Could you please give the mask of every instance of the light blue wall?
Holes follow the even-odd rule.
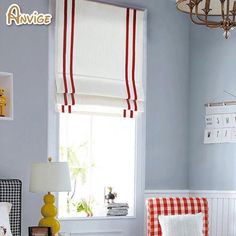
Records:
[[[147,130],[146,153],[146,189],[187,189],[187,147],[188,125],[189,67],[189,23],[184,15],[176,11],[175,1],[171,0],[111,0],[106,2],[113,2],[143,7],[148,9],[148,27],[147,70]]]
[[[151,4],[149,8],[148,29],[148,66],[147,89],[147,131],[146,154],[146,189],[187,189],[187,151],[188,105],[189,71],[189,25],[184,16],[176,11],[174,2],[165,0],[163,1],[158,0]]]
[[[187,140],[189,69],[189,25],[184,16],[176,12],[174,1],[164,0],[112,0],[115,2],[148,8],[148,45],[147,86],[147,105],[146,178],[146,189],[181,188],[187,188]],[[1,160],[0,171],[0,178],[20,178],[23,182],[23,236],[27,235],[27,226],[36,224],[40,215],[41,196],[32,194],[28,192],[29,175],[31,163],[45,161],[47,154],[48,77],[48,48],[49,44],[48,35],[48,27],[37,26],[6,27],[5,22],[5,13],[10,3],[19,3],[23,11],[28,13],[33,11],[48,12],[48,0],[35,1],[29,0],[0,0],[0,71],[14,72],[14,121],[0,121],[0,156]]]
[[[20,178],[23,182],[23,223],[22,228],[23,232],[22,236],[28,235],[27,230],[29,225],[33,225],[37,224],[40,214],[41,197],[37,194],[29,193],[28,189],[30,166],[32,162],[44,161],[47,156],[47,117],[48,75],[48,27],[41,27],[23,26],[19,27],[13,26],[7,27],[5,24],[5,13],[8,7],[12,3],[20,3],[23,12],[32,12],[35,10],[48,13],[48,0],[38,1],[26,0],[22,1],[2,0],[0,2],[0,71],[14,72],[14,121],[0,121],[0,178]]]
[[[236,32],[232,32],[232,37],[226,41],[223,37],[221,30],[210,30],[203,27],[192,25],[191,30],[191,52],[190,50],[191,60],[190,109],[189,140],[189,187],[192,189],[236,190],[236,144],[221,144],[203,145],[204,125],[204,117],[205,113],[204,104],[210,102],[214,101],[235,100],[235,98],[225,95],[223,91],[226,90],[236,94],[236,75],[235,71],[236,53]]]

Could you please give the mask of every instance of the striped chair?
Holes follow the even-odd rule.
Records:
[[[203,220],[203,234],[204,236],[208,236],[208,206],[207,199],[203,198],[188,198],[184,197],[182,198],[175,197],[171,198],[153,198],[147,199],[146,206],[147,204],[147,228],[148,236],[162,236],[162,233],[160,224],[158,220],[158,216],[161,215],[173,215],[190,214],[194,214],[202,212],[204,217]]]

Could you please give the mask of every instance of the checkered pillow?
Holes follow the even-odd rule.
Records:
[[[208,206],[207,199],[203,198],[152,198],[147,200],[147,208],[148,220],[147,224],[148,230],[148,236],[162,236],[162,233],[160,224],[158,220],[158,216],[161,215],[171,215],[192,214],[196,214],[202,212],[204,217],[203,218],[203,232],[204,236],[208,236]]]
[[[8,202],[12,204],[12,206],[10,214],[10,219],[11,229],[13,236],[21,236],[21,194],[22,184],[20,180],[0,180],[0,202]]]

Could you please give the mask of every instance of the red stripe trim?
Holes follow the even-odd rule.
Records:
[[[75,105],[75,97],[73,93],[71,95],[71,105]]]
[[[65,108],[63,104],[61,107],[62,114],[63,113],[65,113]]]
[[[74,97],[75,89],[73,75],[73,61],[74,45],[74,33],[75,17],[75,0],[72,0],[72,9],[71,26],[71,40],[70,57],[70,75],[72,91],[71,97],[72,99],[72,105],[75,105],[75,99]]]
[[[134,113],[133,110],[130,110],[130,118],[133,118],[134,117]]]
[[[64,0],[64,28],[63,49],[63,72],[64,88],[64,93],[68,93],[68,90],[66,76],[66,53],[67,37],[67,0]],[[64,104],[67,105],[68,103],[67,98],[68,97],[64,95]]]
[[[71,113],[71,105],[69,105],[68,108],[68,113]]]
[[[126,110],[124,110],[123,113],[123,117],[126,118]]]
[[[137,105],[137,93],[135,81],[135,74],[136,58],[136,23],[137,15],[137,11],[138,10],[134,9],[133,20],[133,47],[132,64],[132,81],[134,93],[134,110],[136,111],[138,110]]]
[[[129,72],[128,68],[129,64],[128,65],[129,55],[129,28],[130,14],[130,10],[131,9],[127,8],[126,13],[126,48],[125,65],[125,73],[126,87],[127,93],[128,99],[127,97],[128,110],[132,109],[131,108],[130,103],[129,99],[130,101],[130,95],[129,80],[128,82],[129,78],[128,73]]]
[[[62,94],[64,95],[64,105],[68,105],[68,102],[67,93]]]

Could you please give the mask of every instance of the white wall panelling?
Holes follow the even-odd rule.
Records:
[[[201,197],[205,197],[208,199],[209,211],[209,215],[210,235],[213,236],[235,236],[236,234],[236,221],[235,223],[236,217],[236,192],[234,191],[191,191],[190,194],[192,196]]]
[[[203,197],[207,198],[208,202],[209,210],[209,236],[236,236],[236,191],[207,191],[185,190],[181,191],[175,190],[164,190],[152,191],[147,190],[149,191],[145,191],[145,198],[156,197],[178,197],[176,196],[182,197],[186,196],[197,197]]]
[[[72,236],[123,236],[123,232],[121,231],[95,231],[97,232],[93,231],[85,231],[87,232],[72,233]]]

